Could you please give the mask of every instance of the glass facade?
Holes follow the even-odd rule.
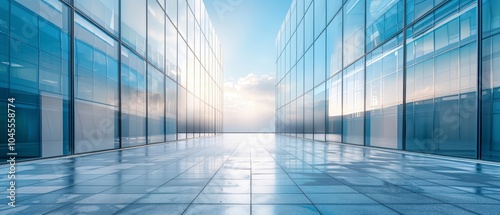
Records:
[[[468,158],[500,161],[500,21],[500,2],[493,0],[351,0],[335,1],[313,0],[294,0],[276,38],[277,55],[276,66],[277,81],[276,88],[276,133],[323,141],[329,141]]]
[[[16,112],[16,150],[18,159],[30,159],[68,155],[156,143],[180,139],[213,135],[222,131],[223,68],[221,46],[207,13],[202,0],[150,0],[144,1],[126,0],[94,1],[76,0],[72,1],[50,0],[33,1],[29,0],[0,0],[0,94],[0,118],[7,118],[7,104],[9,98],[15,98]],[[0,144],[0,157],[6,157],[8,150],[7,139],[1,139]],[[0,124],[0,135],[7,136],[7,124]]]

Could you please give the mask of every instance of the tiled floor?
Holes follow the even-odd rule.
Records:
[[[227,134],[221,136],[196,139],[76,157],[35,161],[17,164],[17,207],[13,209],[7,206],[7,197],[0,207],[0,214],[162,214],[301,214],[454,214],[500,214],[500,166],[489,165],[412,155],[405,155],[395,152],[337,144],[308,141],[267,134]],[[1,177],[1,187],[7,187],[7,177]],[[7,173],[7,166],[1,165],[0,171]],[[4,190],[0,195],[7,196]]]

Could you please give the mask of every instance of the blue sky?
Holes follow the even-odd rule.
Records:
[[[205,0],[204,2],[222,46],[224,55],[225,88],[224,131],[274,131],[274,89],[275,81],[274,77],[276,56],[275,39],[278,31],[285,17],[292,0]]]

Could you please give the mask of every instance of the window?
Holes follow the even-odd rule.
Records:
[[[364,144],[363,140],[364,134],[364,68],[364,59],[360,59],[355,63],[347,68],[343,72],[343,130],[343,142],[362,145]]]
[[[177,31],[170,21],[166,20],[166,36],[165,40],[166,42],[166,68],[165,68],[167,76],[171,78],[176,81],[177,81],[177,70],[178,66],[177,57],[177,52],[178,40],[177,35],[178,35]]]
[[[75,0],[74,3],[76,7],[110,32],[116,36],[118,35],[119,31],[119,1],[99,0],[94,0],[90,1],[86,0]]]
[[[326,40],[325,42],[326,36],[325,38],[326,33],[322,33],[320,37],[318,38],[314,44],[314,86],[316,86],[321,83],[325,81],[326,77],[326,68],[325,70],[326,64],[326,51],[325,46]]]
[[[327,125],[327,129],[326,140],[331,141],[342,142],[342,73],[335,74],[327,83],[326,88],[328,102],[327,103],[327,118],[328,122]]]
[[[148,7],[147,5],[148,15],[148,59],[151,63],[162,71],[164,70],[165,50],[165,38],[164,34],[165,24],[165,16],[163,11],[158,4],[156,0],[148,0]]]
[[[402,109],[403,111],[403,60],[402,37],[395,38],[367,55],[366,60],[366,129],[366,145],[388,148],[402,149],[402,136],[403,130],[402,126],[403,116]]]
[[[342,15],[337,15],[333,20],[327,27],[327,42],[326,46],[327,50],[326,58],[327,64],[327,69],[326,71],[329,78],[342,70],[342,30]]]
[[[305,94],[304,99],[304,119],[303,117],[304,123],[304,138],[311,139],[313,139],[314,127],[314,91],[312,90]]]
[[[482,22],[483,30],[483,36],[485,37],[500,33],[500,5],[497,1],[493,0],[483,0],[482,2],[483,6],[482,11],[482,18],[483,24]]]
[[[364,0],[348,0],[344,6],[344,19],[343,45],[344,65],[349,65],[363,55],[365,42],[364,41],[365,36],[364,29],[365,29],[364,24],[365,15]]]
[[[500,41],[500,34],[483,39],[483,69],[482,73],[483,77],[482,108],[482,129],[483,159],[500,161],[500,135],[498,131],[500,128]]]
[[[141,145],[146,144],[146,66],[146,62],[123,46],[121,52],[121,100],[122,98],[121,107],[121,123],[122,147]]]
[[[166,140],[174,140],[176,139],[177,127],[176,129],[177,123],[177,85],[175,82],[168,78],[166,78],[166,97],[165,102],[166,102],[165,106],[166,110]]]
[[[146,56],[146,40],[147,36],[146,27],[147,27],[146,23],[146,1],[126,0],[121,0],[121,14],[126,14],[121,17],[121,39],[134,50],[143,56]],[[129,14],[134,14],[133,16]]]
[[[403,0],[394,1],[388,0],[367,0],[366,7],[367,15],[366,20],[366,49],[370,50],[377,46],[381,44],[392,36],[403,28],[403,17],[404,13],[403,6]]]
[[[164,76],[161,72],[150,65],[148,65],[148,79],[147,83],[148,87],[148,102],[147,100],[148,108],[148,144],[155,143],[164,142],[165,140],[164,130],[165,124],[165,97],[164,93],[165,89],[164,80]]]
[[[476,5],[471,5],[467,7],[459,8],[456,1],[451,1],[443,6],[443,8],[454,8],[446,11],[441,8],[430,14],[410,28],[407,42],[409,46],[406,91],[406,150],[473,158],[476,156],[476,124],[470,122],[476,122],[477,109],[476,86],[477,80],[476,63],[472,56],[477,56],[475,32],[471,17],[476,16]],[[420,22],[432,21],[424,25]]]
[[[118,126],[118,55],[118,43],[110,37],[82,17],[75,14],[75,104],[75,152],[80,153],[115,148],[119,147]]]
[[[325,82],[314,89],[314,139],[317,140],[321,141],[325,141],[326,125],[326,103]]]

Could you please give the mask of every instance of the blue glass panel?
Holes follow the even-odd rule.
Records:
[[[90,1],[86,0],[75,0],[74,3],[76,7],[84,13],[91,18],[97,23],[106,28],[110,32],[115,35],[118,35],[119,31],[119,1],[95,0]]]
[[[364,109],[364,59],[360,59],[355,63],[350,66],[343,71],[343,130],[342,128],[343,136],[343,142],[347,143],[363,145],[364,133],[364,116],[365,118]]]
[[[483,51],[482,55],[483,59],[482,66],[483,83],[482,102],[482,149],[483,159],[500,161],[500,137],[499,133],[500,125],[500,41],[500,33],[483,40]]]
[[[330,141],[334,141],[341,142],[342,140],[342,73],[338,73],[331,78],[327,83],[327,100],[328,98],[327,107],[327,115],[328,119],[326,140]]]
[[[165,141],[165,90],[164,80],[165,76],[159,71],[150,65],[148,65],[148,78],[147,82],[148,96],[147,104],[148,110],[148,144],[161,142]]]
[[[314,130],[313,125],[314,127],[314,91],[312,90],[305,94],[304,99],[304,116],[303,121],[304,119],[304,137],[308,139],[313,139],[313,134]]]
[[[326,41],[326,33],[322,33],[320,37],[315,41],[314,46],[314,86],[316,86],[319,84],[324,82],[326,78],[326,45],[325,47]]]
[[[364,28],[365,18],[364,16],[365,12],[365,0],[348,0],[344,6],[344,18],[343,45],[344,65],[348,65],[352,63],[356,60],[363,55],[365,42],[365,26]]]
[[[482,18],[483,36],[485,37],[500,33],[500,5],[498,1],[496,0],[483,0],[482,2],[483,6],[482,11]]]
[[[162,71],[164,70],[165,52],[165,38],[164,34],[165,30],[165,17],[164,13],[162,9],[158,4],[156,0],[148,0],[147,4],[148,16],[148,29],[147,36],[148,40],[148,45],[147,49],[148,53],[148,59],[151,63]]]
[[[117,42],[102,31],[79,15],[75,15],[75,98],[75,153],[81,153],[116,148],[119,146],[118,125],[118,68],[118,46]]]
[[[121,52],[121,100],[122,98],[121,107],[121,123],[122,147],[125,147],[146,144],[146,62],[136,55],[124,47],[122,47]]]
[[[121,39],[128,45],[136,51],[143,56],[146,56],[146,42],[147,34],[146,29],[147,25],[146,14],[147,13],[146,6],[147,1],[125,0],[121,0],[121,14],[126,14],[121,17]],[[129,14],[134,14],[133,16]]]
[[[377,0],[367,0],[366,7],[367,14],[366,15],[366,49],[369,50],[379,45],[388,39],[392,36],[397,32],[402,29],[403,25],[403,0],[396,1],[384,0],[381,1]]]
[[[324,83],[314,89],[314,139],[316,140],[325,141],[326,125],[326,95],[325,88],[326,84]]]
[[[177,85],[175,82],[168,78],[166,78],[166,97],[165,102],[166,102],[165,106],[166,110],[166,140],[174,140],[176,139],[177,127],[176,129],[177,123]]]
[[[326,57],[327,67],[327,76],[329,77],[339,72],[342,68],[342,42],[343,44],[342,35],[342,31],[338,29],[342,29],[342,15],[337,15],[327,27],[327,41],[326,45],[327,51]]]
[[[366,146],[372,146],[402,149],[402,122],[403,116],[402,112],[403,88],[402,41],[396,43],[396,38],[366,56],[366,137]]]

